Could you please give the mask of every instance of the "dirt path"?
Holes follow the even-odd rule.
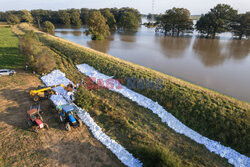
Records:
[[[92,135],[85,125],[81,128],[75,129],[71,132],[66,132],[64,129],[64,125],[59,123],[58,115],[52,111],[50,102],[47,100],[41,102],[41,108],[43,112],[44,122],[48,123],[51,129],[47,130],[42,130],[38,134],[31,132],[26,124],[25,118],[26,116],[25,112],[32,103],[31,99],[29,97],[29,90],[36,87],[41,84],[39,78],[29,73],[27,73],[21,70],[22,71],[17,71],[17,76],[12,76],[0,77],[0,166],[123,166],[119,160],[99,142]]]

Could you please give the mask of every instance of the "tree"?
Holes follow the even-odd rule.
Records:
[[[6,20],[6,13],[4,12],[0,12],[0,20],[1,22],[5,22]]]
[[[105,10],[101,10],[102,15],[106,18],[107,22],[108,25],[111,30],[115,30],[116,28],[116,21],[113,14],[111,13],[109,9],[103,9]]]
[[[138,20],[135,15],[131,12],[126,12],[122,14],[118,22],[118,28],[124,31],[137,31],[138,29],[139,23],[138,25]]]
[[[84,23],[84,25],[87,24],[87,19],[89,16],[88,17],[89,13],[89,9],[86,8],[82,8],[80,11],[80,17],[83,25]]]
[[[33,18],[30,12],[26,10],[22,10],[21,13],[22,11],[21,17],[21,21],[24,22],[32,23],[34,19]]]
[[[196,24],[196,28],[200,33],[205,34],[206,34],[207,39],[212,33],[213,27],[213,20],[212,22],[213,18],[212,16],[209,12],[208,14],[202,15],[201,16],[199,20],[198,20]]]
[[[230,23],[236,16],[237,15],[237,11],[232,8],[231,6],[224,4],[218,4],[217,6],[210,10],[210,12],[205,15],[203,15],[203,17],[201,21],[200,20],[198,21],[196,26],[198,31],[202,33],[206,33],[208,37],[210,36],[215,39],[216,33],[220,33],[224,32],[229,31]],[[205,24],[207,23],[203,20],[205,20],[210,24]]]
[[[142,21],[141,14],[137,9],[126,7],[119,9],[114,8],[118,11],[114,12],[116,13],[116,15],[112,12],[112,8],[111,11],[115,16],[116,20],[119,20],[122,15],[127,12],[133,13],[135,16],[137,20],[137,21],[139,25]]]
[[[102,39],[106,36],[110,35],[109,26],[107,25],[105,17],[102,15],[100,11],[94,11],[90,13],[89,16],[87,23],[88,29],[89,27],[88,34],[91,34],[92,40],[98,40]]]
[[[34,18],[36,23],[38,24],[38,28],[41,29],[41,23],[45,21],[50,21],[51,17],[50,12],[47,10],[37,9],[39,10],[31,10],[31,13]]]
[[[230,26],[234,35],[239,37],[239,39],[243,39],[241,38],[245,35],[246,37],[250,36],[250,12],[248,12],[244,14],[238,14],[232,22]]]
[[[50,21],[45,21],[43,24],[43,31],[49,33],[53,34],[54,32],[55,27],[54,26]]]
[[[60,22],[61,24],[70,25],[71,21],[71,19],[70,21],[71,17],[69,13],[65,11],[59,11],[58,13],[60,20]]]
[[[193,23],[191,19],[190,18],[190,14],[189,10],[182,8],[173,8],[171,9],[166,11],[165,14],[160,17],[158,21],[159,21],[159,25],[158,25],[156,30],[161,30],[163,31],[165,35],[170,34],[173,36],[178,36],[181,34],[179,33],[189,32],[193,30]]]
[[[71,22],[73,25],[80,26],[82,23],[80,17],[80,13],[77,11],[73,11],[71,14]]]
[[[13,14],[7,14],[7,18],[6,19],[8,24],[16,24],[20,23],[20,21],[19,17]]]

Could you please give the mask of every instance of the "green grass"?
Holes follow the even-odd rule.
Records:
[[[9,69],[22,68],[24,63],[24,57],[19,54],[19,49],[18,47],[19,41],[18,37],[14,34],[12,32],[10,27],[0,27],[0,69],[5,69],[5,68]]]
[[[93,90],[89,91],[83,88],[76,94],[76,103],[83,108],[89,108],[87,110],[98,124],[105,132],[107,134],[117,141],[136,157],[142,161],[144,165],[149,167],[156,166],[229,166],[225,160],[214,154],[209,152],[205,147],[196,143],[187,137],[176,133],[158,118],[152,111],[139,106],[134,102],[131,101],[119,94],[106,90]]]

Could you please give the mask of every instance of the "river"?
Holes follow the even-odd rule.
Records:
[[[55,35],[60,37],[111,55],[164,73],[213,90],[241,100],[243,101],[250,102],[250,40],[232,40],[230,34],[222,34],[220,39],[205,39],[197,38],[195,33],[190,37],[166,37],[155,34],[154,29],[142,26],[137,33],[127,33],[115,32],[107,39],[100,41],[92,41],[90,37],[84,34],[85,28],[70,28],[57,26],[55,30]]]

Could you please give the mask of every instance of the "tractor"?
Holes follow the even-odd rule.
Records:
[[[66,90],[71,92],[72,90],[73,92],[73,85],[71,83],[65,87],[64,84],[56,85],[48,87],[44,85],[39,86],[36,90],[31,90],[30,93],[31,97],[32,97],[34,102],[38,102],[40,100],[44,99],[48,99],[51,95],[55,94],[55,90],[54,92],[53,88],[61,86],[62,87]]]
[[[45,123],[43,123],[43,119],[40,113],[40,105],[38,104],[39,105],[34,105],[29,108],[31,109],[27,111],[27,122],[29,126],[30,127],[31,127],[33,131],[38,132],[39,129],[47,128],[48,130],[49,126]]]
[[[82,126],[82,122],[79,118],[76,113],[76,109],[73,105],[67,104],[68,105],[64,105],[59,108],[61,108],[59,112],[60,112],[60,117],[59,115],[60,121],[60,122],[64,122],[65,124],[65,128],[67,131],[71,131],[71,127],[75,128],[80,127]]]

